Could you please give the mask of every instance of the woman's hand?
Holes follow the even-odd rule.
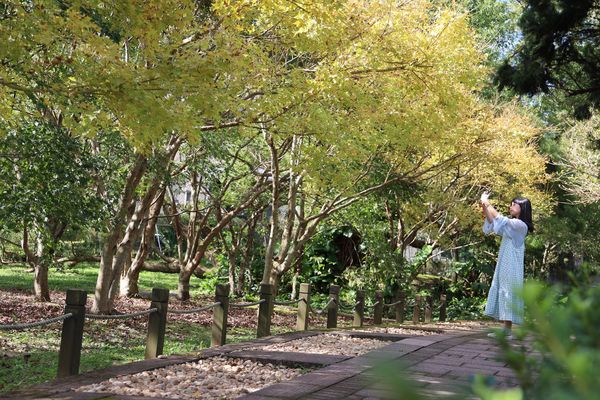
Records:
[[[481,194],[480,202],[481,202],[483,208],[487,207],[490,203],[489,202],[489,195],[491,195],[487,192],[485,192]]]

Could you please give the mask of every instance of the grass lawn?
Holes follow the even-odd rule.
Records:
[[[82,289],[90,293],[94,293],[98,271],[98,263],[81,263],[74,267],[62,270],[50,269],[49,274],[49,287],[51,291],[65,291],[69,289]],[[12,265],[0,265],[0,290],[9,289],[32,290],[33,286],[33,272],[28,272],[29,267],[23,264],[16,264]],[[139,280],[140,291],[150,291],[155,287],[167,288],[172,291],[177,290],[178,280],[178,273],[165,273],[142,271]],[[190,283],[190,293],[192,297],[200,295],[214,295],[214,278],[201,279],[192,276]]]
[[[57,369],[61,324],[54,324],[49,326],[22,331],[0,331],[0,395],[15,390],[54,379]],[[146,333],[146,321],[108,321],[86,320],[80,370],[82,372],[93,370],[144,359]],[[211,327],[197,323],[182,321],[168,321],[163,354],[169,355],[194,352],[210,346]],[[96,281],[98,264],[81,264],[76,267],[62,271],[51,270],[49,274],[50,291],[65,291],[69,288],[79,288],[93,294]],[[25,265],[2,265],[0,269],[0,290],[10,297],[11,290],[17,289],[32,292],[33,275]],[[143,271],[140,277],[139,285],[141,291],[149,291],[154,287],[163,287],[176,291],[178,274],[173,274]],[[228,330],[227,343],[255,339],[256,327],[235,327]],[[192,297],[214,294],[209,278],[203,281],[193,276],[191,284]],[[274,334],[288,331],[290,328],[273,326],[272,330]]]

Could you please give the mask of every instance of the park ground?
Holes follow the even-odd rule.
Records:
[[[95,266],[82,264],[78,267],[50,274],[51,301],[46,303],[36,302],[33,298],[31,290],[33,275],[24,265],[5,265],[0,267],[0,324],[33,322],[62,314],[65,300],[65,291],[70,288],[79,288],[93,294],[97,270]],[[60,322],[52,325],[18,332],[0,332],[0,395],[54,379],[57,367],[57,353],[60,342]],[[146,319],[100,321],[86,320],[80,372],[85,372],[142,360],[144,356],[146,333]],[[170,315],[166,335],[164,354],[169,355],[197,352],[210,346],[211,311],[194,314]],[[232,308],[229,312],[227,342],[234,343],[251,340],[256,337],[256,324],[257,310],[253,308]],[[154,272],[143,272],[140,278],[140,293],[147,293],[154,287],[165,287],[173,291],[177,285],[177,275]],[[277,334],[294,331],[296,322],[296,309],[276,306],[271,333]],[[184,304],[172,298],[170,308],[181,309],[200,307],[212,302],[211,288],[203,287],[198,279],[192,287],[192,300]],[[116,309],[123,313],[138,311],[148,308],[149,300],[142,298],[124,298],[117,301]],[[445,326],[462,329],[486,327],[490,322],[458,321]],[[324,317],[313,316],[310,321],[312,327],[325,327]],[[351,325],[351,318],[342,316],[338,325],[342,327]],[[88,307],[92,299],[88,296]]]

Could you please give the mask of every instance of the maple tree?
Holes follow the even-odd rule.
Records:
[[[542,158],[536,157],[530,120],[503,116],[505,106],[493,106],[478,97],[489,72],[465,13],[422,0],[399,4],[393,1],[318,1],[306,3],[246,0],[203,3],[180,1],[127,3],[82,1],[67,4],[48,0],[25,6],[16,1],[4,4],[0,37],[10,44],[0,52],[0,116],[4,127],[18,123],[15,115],[34,114],[54,125],[92,137],[108,130],[117,132],[132,145],[113,217],[105,221],[101,264],[93,312],[109,312],[118,288],[118,276],[129,269],[136,239],[151,236],[152,227],[143,222],[161,210],[150,205],[162,202],[182,144],[201,152],[208,134],[218,137],[209,146],[247,137],[262,153],[251,169],[262,172],[271,189],[270,214],[263,281],[274,284],[294,264],[320,224],[338,211],[387,186],[402,183],[423,183],[444,175],[448,180],[460,165],[478,172],[469,175],[471,185],[479,178],[500,187],[527,193],[544,178]],[[196,269],[210,241],[197,232],[192,235],[201,252],[189,247],[181,288]],[[219,237],[232,218],[225,212],[217,230],[209,238]],[[248,191],[248,199],[257,199],[263,187]],[[156,174],[148,167],[158,160],[163,174]],[[251,202],[243,207],[265,207]]]

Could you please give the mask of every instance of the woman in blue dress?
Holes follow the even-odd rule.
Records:
[[[498,258],[484,313],[502,322],[509,338],[512,338],[511,334],[512,324],[521,324],[523,316],[523,303],[520,297],[520,292],[523,286],[524,276],[524,263],[525,237],[534,230],[532,219],[532,209],[530,201],[525,198],[517,198],[513,199],[509,210],[510,218],[502,215],[490,204],[487,192],[481,196],[481,205],[485,218],[483,230],[486,235],[492,233],[502,236]]]

